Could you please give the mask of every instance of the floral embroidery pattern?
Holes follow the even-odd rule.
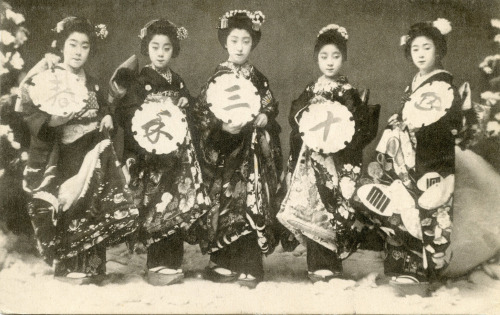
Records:
[[[278,217],[283,224],[291,231],[300,242],[304,242],[303,235],[338,253],[341,259],[345,258],[358,246],[357,231],[353,228],[355,211],[351,203],[361,171],[360,159],[356,159],[354,154],[339,152],[328,154],[317,152],[298,141],[301,145],[300,152],[297,157],[290,155],[288,171],[291,177],[287,195],[284,200]],[[324,99],[333,100],[346,104],[347,91],[353,92],[352,86],[347,83],[347,78],[341,77],[334,81],[321,77],[315,83],[308,86],[305,91],[305,98],[300,98],[294,106],[299,106],[296,115],[293,109],[291,114],[300,122],[301,112],[311,104],[324,101]],[[348,110],[354,110],[354,99],[350,99]]]

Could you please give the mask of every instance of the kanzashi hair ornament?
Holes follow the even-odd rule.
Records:
[[[346,29],[336,24],[329,24],[321,29],[318,34],[317,37],[318,37],[328,31],[333,30],[331,31],[336,31],[346,40],[348,40],[348,36],[349,37]]]
[[[188,38],[188,32],[186,28],[177,26],[173,23],[167,20],[165,20],[166,22],[170,24],[171,27],[175,28],[176,32],[176,36],[178,40],[183,40]],[[160,19],[155,19],[150,21],[140,30],[140,34],[138,36],[141,40],[145,38],[147,36],[148,28],[155,23],[160,21]]]
[[[452,30],[451,23],[446,19],[442,18],[438,18],[438,19],[432,22],[432,26],[438,29],[442,35],[447,35]]]
[[[252,29],[255,31],[260,31],[260,29],[262,25],[265,21],[265,16],[261,11],[257,11],[251,12],[247,10],[232,10],[227,12],[220,18],[219,19],[219,24],[217,28],[222,29],[227,29],[229,26],[229,19],[239,14],[244,14],[251,20],[252,24]]]

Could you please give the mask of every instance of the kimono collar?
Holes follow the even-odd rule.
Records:
[[[70,68],[67,64],[63,63],[58,63],[57,66],[58,67],[76,75],[81,82],[85,85],[86,83],[86,74],[83,68],[80,68],[78,72],[76,73],[71,69]]]
[[[451,75],[448,71],[441,69],[436,69],[427,74],[421,77],[419,73],[417,73],[414,77],[410,87],[411,91],[413,92],[415,91],[425,83],[432,77],[438,74],[442,73],[446,73],[450,75]]]
[[[170,84],[172,84],[172,73],[169,67],[166,68],[166,70],[162,70],[157,68],[152,64],[150,64],[145,67],[148,67],[154,70],[160,75]]]
[[[241,75],[247,79],[250,79],[251,74],[253,69],[253,67],[249,62],[245,62],[245,63],[240,65],[234,63],[230,61],[226,61],[219,65],[225,67],[231,69],[231,71],[237,75]]]
[[[313,87],[313,92],[317,94],[320,93],[327,92],[331,92],[341,87],[345,90],[352,88],[348,82],[348,81],[347,77],[343,76],[339,76],[333,80],[329,79],[324,76],[320,76],[316,82]]]

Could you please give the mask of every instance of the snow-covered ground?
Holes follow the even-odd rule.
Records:
[[[333,280],[328,283],[311,284],[306,278],[305,248],[301,247],[291,253],[285,253],[280,248],[273,254],[265,259],[266,279],[253,290],[234,284],[217,284],[201,279],[201,273],[209,258],[201,255],[197,247],[186,245],[183,269],[187,276],[183,283],[165,287],[154,287],[144,281],[142,275],[145,263],[145,255],[130,254],[123,245],[108,250],[107,270],[111,275],[108,283],[100,286],[92,285],[79,286],[58,281],[53,278],[51,268],[37,257],[12,251],[12,237],[8,238],[0,233],[0,269],[3,260],[3,268],[0,272],[0,313],[385,313],[437,313],[500,314],[500,281],[493,280],[482,271],[477,271],[466,279],[456,280],[434,292],[431,297],[424,298],[417,295],[402,296],[382,277],[375,277],[383,272],[382,253],[361,250],[344,262],[345,273],[358,280]],[[490,265],[498,274],[500,265]]]

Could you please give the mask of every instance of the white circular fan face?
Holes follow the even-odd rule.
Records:
[[[299,123],[299,127],[304,143],[310,148],[319,152],[330,153],[334,153],[345,148],[347,144],[351,141],[355,131],[355,124],[354,119],[350,111],[344,106],[337,102],[332,102],[325,99],[325,102],[312,104],[303,113]]]
[[[450,84],[439,81],[437,82],[431,82],[421,87],[412,95],[410,100],[405,103],[402,114],[403,119],[410,129],[414,129],[429,125],[437,121],[446,114],[447,110],[451,108],[454,98],[454,92]]]
[[[33,85],[30,86],[28,90],[34,105],[39,107],[43,111],[51,115],[61,116],[79,112],[86,106],[88,98],[88,91],[84,83],[74,74],[57,66],[54,70],[47,70],[37,75],[32,79]]]
[[[216,117],[226,123],[243,124],[253,120],[255,116],[259,113],[261,105],[261,99],[256,88],[251,81],[242,77],[232,74],[224,74],[216,78],[209,85],[207,89],[207,103],[210,104],[210,108]]]
[[[132,130],[134,134],[134,138],[141,147],[154,154],[167,154],[177,150],[179,145],[183,143],[186,136],[188,127],[185,114],[176,106],[172,102],[170,98],[166,98],[160,101],[157,100],[151,101],[146,100],[144,104],[136,110],[132,119]]]

